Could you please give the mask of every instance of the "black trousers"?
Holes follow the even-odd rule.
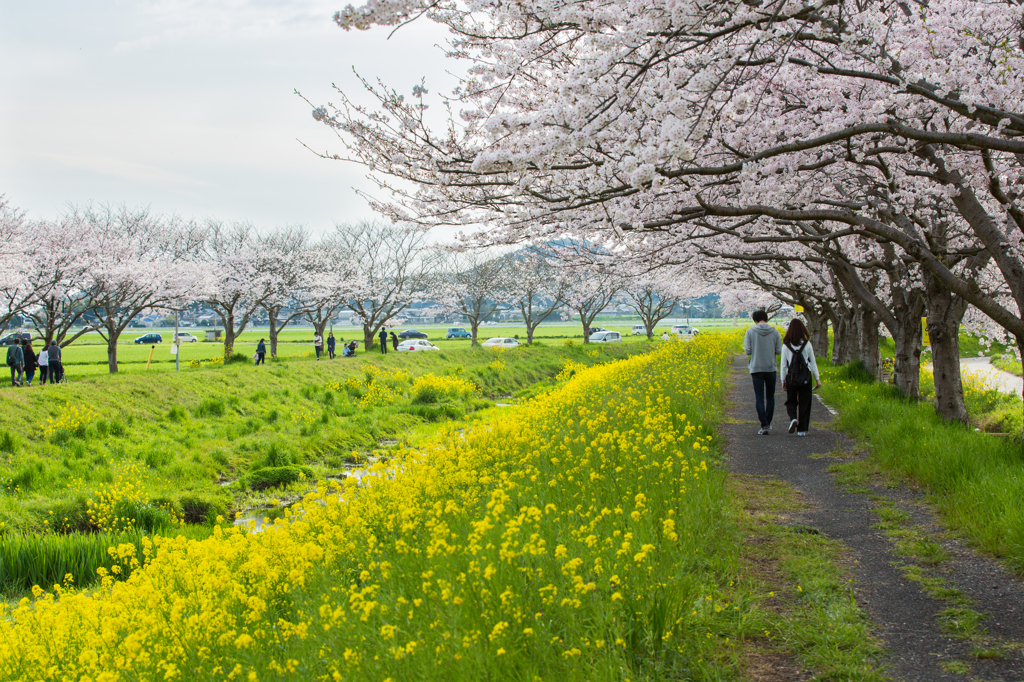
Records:
[[[380,345],[382,354],[387,354],[388,350],[388,344],[386,339],[385,339],[381,341]]]
[[[787,386],[787,398],[785,405],[787,409],[787,413],[790,419],[797,419],[798,423],[797,428],[797,432],[807,432],[809,429],[809,425],[811,410],[811,403],[813,398],[812,389],[812,385],[798,388]]]

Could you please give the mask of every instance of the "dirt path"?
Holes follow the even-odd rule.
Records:
[[[1024,591],[1020,583],[995,562],[978,555],[944,532],[918,493],[878,477],[860,477],[854,486],[840,484],[829,468],[843,461],[848,483],[860,465],[853,441],[828,427],[833,417],[816,396],[810,433],[806,438],[788,434],[783,394],[777,390],[773,435],[758,437],[752,390],[742,356],[734,362],[724,435],[727,441],[728,469],[734,473],[785,481],[797,489],[809,506],[798,521],[847,546],[857,601],[875,624],[875,632],[889,653],[887,674],[899,681],[1024,680]],[[894,541],[894,533],[915,543],[916,552]],[[890,524],[890,532],[875,527],[884,518],[902,519]],[[884,506],[888,514],[881,518],[878,510]]]

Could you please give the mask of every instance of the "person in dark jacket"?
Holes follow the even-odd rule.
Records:
[[[48,349],[49,383],[59,383],[63,377],[62,358],[61,347],[55,342],[51,342]]]
[[[380,330],[379,336],[381,351],[382,354],[387,354],[388,350],[388,333],[383,329]]]
[[[37,367],[37,361],[35,353],[30,340],[26,339],[23,342],[24,365],[26,382],[26,386],[31,386]]]
[[[335,359],[336,344],[336,340],[332,332],[330,332],[327,341],[327,347],[329,359]]]
[[[257,354],[255,365],[258,366],[265,363],[266,348],[265,341],[262,337],[257,345],[256,352],[256,356]]]
[[[24,368],[24,360],[23,347],[20,342],[16,342],[8,347],[6,358],[6,364],[11,368],[12,386],[17,387],[22,385]]]
[[[395,333],[391,331],[390,336],[394,351],[398,351],[399,340]]]

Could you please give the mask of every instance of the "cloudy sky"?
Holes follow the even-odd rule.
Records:
[[[334,223],[373,216],[352,187],[372,189],[358,166],[320,159],[301,146],[298,139],[319,150],[342,151],[333,134],[311,118],[310,107],[293,92],[297,89],[314,103],[334,101],[332,83],[353,94],[360,90],[352,70],[407,92],[424,76],[431,93],[452,88],[453,80],[439,48],[446,35],[426,21],[403,28],[389,40],[385,28],[359,33],[341,31],[330,18],[345,2],[250,0],[56,0],[45,2],[0,0],[0,161],[0,194],[35,217],[53,217],[70,203],[144,205],[163,213],[250,221],[263,228],[284,224],[303,224],[318,233]]]

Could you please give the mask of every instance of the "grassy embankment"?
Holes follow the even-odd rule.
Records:
[[[720,416],[729,344],[708,340],[664,345],[659,352],[589,369],[572,362],[561,371],[558,386],[508,414],[462,431],[447,431],[419,448],[402,450],[392,462],[375,464],[371,477],[326,485],[262,534],[217,526],[206,540],[143,538],[141,558],[132,544],[116,549],[119,565],[97,590],[56,590],[6,612],[0,646],[0,670],[5,679],[57,679],[87,675],[94,679],[411,679],[735,679],[752,641],[773,642],[843,679],[875,679],[849,652],[867,638],[835,568],[811,547],[790,547],[802,559],[784,564],[789,596],[763,593],[737,554],[744,530],[725,490],[714,427]],[[458,378],[437,379],[435,390],[460,391]],[[792,616],[778,614],[780,598],[798,604]]]
[[[510,351],[471,349],[418,354],[360,355],[354,359],[315,362],[309,359],[279,361],[257,368],[246,362],[176,374],[93,377],[58,387],[4,391],[0,432],[0,470],[4,494],[0,499],[0,520],[6,530],[34,531],[49,527],[58,531],[87,530],[95,526],[88,518],[86,502],[128,474],[156,503],[173,508],[193,522],[206,515],[205,508],[226,515],[231,508],[251,506],[250,493],[263,486],[250,484],[255,469],[306,466],[322,475],[370,455],[384,441],[396,443],[427,424],[453,419],[493,405],[488,399],[548,383],[569,359],[589,365],[649,349],[648,344],[581,347],[563,344]],[[418,390],[417,378],[428,374],[460,378],[472,384],[471,392],[450,396],[429,396]]]
[[[933,502],[949,525],[962,532],[979,548],[1005,559],[1019,571],[1024,571],[1024,507],[1020,502],[1024,497],[1024,460],[1020,439],[1020,398],[967,385],[965,394],[971,414],[981,421],[1006,412],[1002,422],[1017,430],[1009,436],[998,436],[942,421],[928,402],[911,402],[901,397],[892,386],[871,381],[854,367],[824,368],[822,397],[839,411],[838,426],[861,438],[868,447],[873,459],[886,469],[909,478],[929,492]]]
[[[174,370],[174,358],[169,349],[174,329],[156,329],[152,331],[162,334],[164,342],[155,346],[134,344],[134,339],[150,331],[133,329],[124,334],[118,348],[119,366],[122,373],[154,373]],[[71,379],[108,373],[105,342],[95,333],[89,333],[65,348],[63,358]],[[223,356],[223,343],[202,341],[182,344],[181,371],[191,371],[209,366]],[[315,356],[312,344],[313,332],[309,327],[299,328],[289,327],[279,335],[279,355],[285,359],[309,358]],[[560,343],[567,339],[582,344],[582,329],[578,322],[544,324],[537,328],[534,339],[542,343]],[[525,342],[526,336],[525,327],[513,325],[485,325],[480,328],[479,337],[481,341],[493,337],[513,337]],[[464,339],[445,340],[446,327],[429,326],[419,328],[429,336],[430,341],[444,350],[467,348],[471,343]],[[236,342],[235,350],[251,356],[259,339],[269,337],[267,329],[251,329],[244,332]],[[642,340],[632,335],[631,328],[637,320],[624,323],[602,325],[607,329],[620,332],[626,342]],[[362,330],[351,327],[338,327],[333,330],[340,344],[342,339],[362,341]],[[704,320],[697,326],[706,331],[734,328],[733,320]],[[182,329],[203,339],[205,329]],[[658,326],[657,335],[670,328],[669,323]],[[152,350],[152,361],[147,371],[146,366]]]

